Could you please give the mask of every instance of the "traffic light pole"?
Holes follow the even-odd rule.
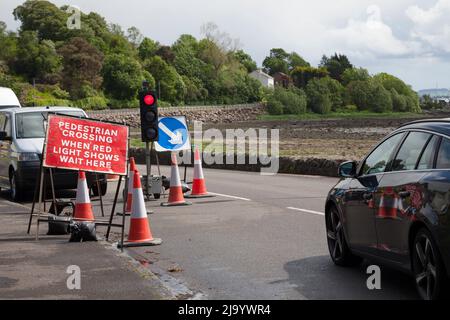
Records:
[[[153,141],[150,149],[150,142],[146,142],[146,172],[147,176],[146,187],[146,194],[147,196],[150,194],[150,190],[151,172],[151,149],[153,149]]]

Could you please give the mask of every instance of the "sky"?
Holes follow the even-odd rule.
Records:
[[[79,6],[83,12],[95,11],[104,16],[108,21],[120,24],[125,30],[134,25],[146,36],[165,44],[170,45],[182,34],[190,34],[201,38],[201,25],[212,21],[224,32],[239,40],[244,50],[250,54],[260,66],[271,48],[281,47],[288,51],[296,51],[313,65],[317,65],[323,54],[330,55],[336,52],[346,54],[355,66],[367,68],[370,73],[386,72],[396,75],[411,85],[416,90],[439,87],[450,88],[450,0],[308,0],[166,0],[162,1],[146,0],[51,0],[58,6],[67,4]],[[6,22],[9,29],[14,30],[20,26],[20,22],[14,20],[12,12],[15,7],[21,4],[23,0],[0,0],[0,21]]]

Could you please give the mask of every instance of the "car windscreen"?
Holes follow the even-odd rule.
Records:
[[[28,112],[26,113],[20,113],[16,114],[16,138],[18,139],[45,138],[44,120],[46,120],[48,116],[49,112]],[[52,114],[56,113],[62,115],[66,115],[80,117],[86,117],[82,111],[59,111],[57,112],[51,112]]]

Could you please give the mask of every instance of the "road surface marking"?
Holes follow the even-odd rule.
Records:
[[[308,213],[319,215],[322,215],[323,217],[324,214],[325,213],[321,212],[310,210],[298,208],[292,207],[287,207],[287,209],[292,210],[299,211],[303,212]]]
[[[208,192],[209,194],[219,196],[231,198],[239,200],[247,201],[251,201],[251,199],[240,197],[230,195],[222,194],[218,193]]]

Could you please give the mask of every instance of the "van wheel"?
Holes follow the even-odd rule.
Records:
[[[18,183],[17,179],[17,175],[15,171],[13,169],[10,173],[10,195],[12,200],[17,202],[18,201],[22,198],[23,192],[23,191],[21,187]]]

